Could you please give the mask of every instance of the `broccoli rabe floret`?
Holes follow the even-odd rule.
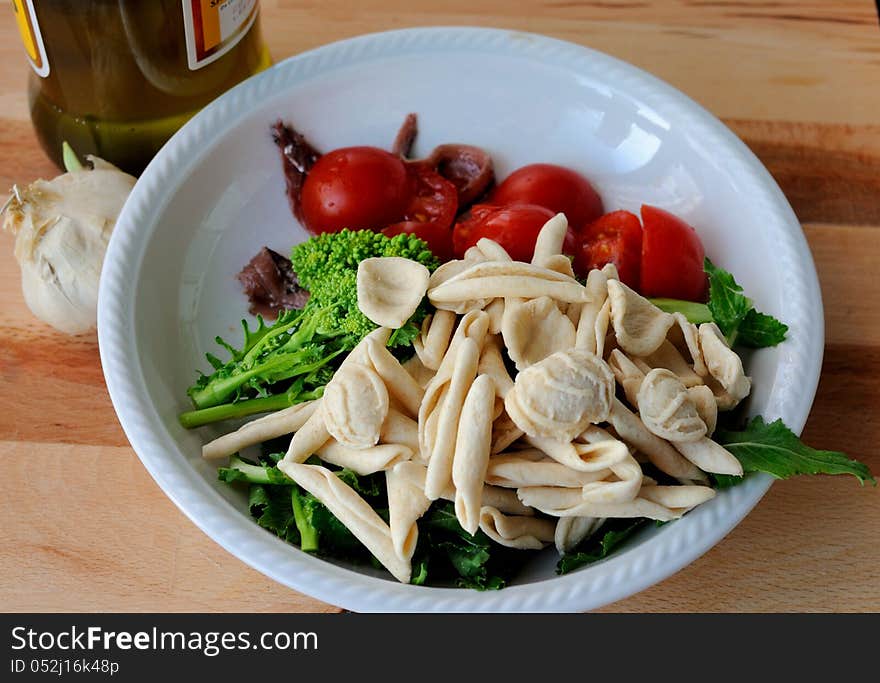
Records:
[[[353,231],[345,229],[336,233],[324,233],[294,247],[290,257],[301,286],[308,290],[315,296],[315,290],[321,288],[323,280],[334,273],[343,272],[356,273],[359,263],[367,258],[396,256],[413,260],[422,264],[432,271],[439,265],[439,261],[429,249],[426,243],[413,235],[403,233],[390,238],[382,234],[367,230]]]

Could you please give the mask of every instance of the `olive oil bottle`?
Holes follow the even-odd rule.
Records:
[[[259,21],[259,0],[12,0],[13,8],[33,72],[29,75],[29,98],[32,121],[43,149],[60,167],[63,141],[67,140],[78,154],[93,153],[137,176],[165,142],[197,111],[235,84],[271,65],[271,60],[261,36]]]

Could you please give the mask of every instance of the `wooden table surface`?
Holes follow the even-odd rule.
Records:
[[[761,157],[793,205],[814,253],[825,301],[826,345],[822,379],[804,437],[812,446],[845,450],[880,474],[880,303],[877,270],[880,257],[880,24],[872,0],[661,0],[582,2],[471,0],[415,3],[410,0],[317,1],[263,0],[262,27],[275,60],[328,42],[368,32],[419,25],[481,25],[539,32],[599,49],[650,71],[686,92],[721,118]],[[22,299],[10,234],[0,234],[0,459],[0,611],[336,611],[334,607],[289,590],[254,571],[203,535],[166,497],[143,468],[118,425],[102,377],[95,338],[67,338],[32,318]],[[604,608],[608,611],[880,611],[880,488],[862,487],[850,477],[812,477],[776,483],[755,509],[725,540],[678,574],[641,593]],[[29,121],[25,89],[28,68],[8,6],[0,11],[0,189],[56,173],[37,146]]]

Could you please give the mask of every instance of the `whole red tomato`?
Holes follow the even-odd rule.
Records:
[[[705,252],[697,233],[691,226],[667,211],[652,206],[644,205],[640,208],[644,228],[641,252],[641,276],[640,291],[644,296],[673,298],[691,301],[704,301],[707,294],[708,282],[704,267]]]
[[[311,233],[336,232],[342,229],[379,229],[402,219],[411,197],[411,188],[405,164],[400,158],[376,147],[349,147],[334,150],[320,157],[307,174],[302,191],[302,210],[306,227]]]
[[[537,237],[544,224],[555,215],[553,211],[541,206],[525,204],[506,206],[497,206],[481,204],[473,206],[467,218],[458,222],[453,231],[453,244],[455,256],[462,259],[465,251],[476,244],[479,239],[488,238],[500,244],[514,260],[529,262],[532,258]]]
[[[556,213],[561,212],[565,214],[570,224],[576,230],[580,230],[603,214],[603,206],[601,198],[590,183],[584,177],[572,170],[561,166],[541,163],[523,166],[512,173],[491,192],[488,203],[501,206],[520,203],[542,206]]]

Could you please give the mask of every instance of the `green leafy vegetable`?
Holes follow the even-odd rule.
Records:
[[[472,536],[460,526],[456,517],[453,503],[446,501],[437,501],[419,522],[420,536],[413,562],[414,574],[428,571],[422,565],[429,566],[432,583],[451,578],[458,586],[482,590],[495,590],[503,588],[520,567],[533,557],[534,552],[506,548],[494,542],[481,530]]]
[[[564,574],[603,559],[638,531],[646,526],[650,520],[644,518],[622,519],[609,520],[594,534],[583,541],[574,551],[567,553],[561,557],[557,564],[556,574]]]
[[[780,420],[767,423],[759,416],[752,419],[744,431],[719,431],[714,438],[741,462],[745,472],[764,472],[781,479],[804,474],[849,474],[855,477],[863,484],[867,481],[876,485],[876,481],[866,465],[850,458],[841,452],[814,449],[807,446]],[[719,486],[726,487],[739,478],[721,478],[715,476]]]
[[[345,231],[323,234],[294,247],[291,259],[301,285],[310,291],[309,301],[301,311],[283,311],[270,327],[260,317],[255,330],[242,320],[244,339],[239,349],[217,336],[216,342],[228,352],[229,360],[223,361],[212,354],[206,355],[214,370],[210,375],[202,375],[188,391],[195,409],[182,413],[179,418],[183,427],[192,428],[216,421],[281,409],[319,396],[344,354],[377,327],[357,307],[356,273],[359,262],[370,257],[398,256],[416,260],[430,269],[436,268],[438,261],[423,241],[411,235],[403,234],[390,238],[374,231]],[[423,304],[403,327],[392,334],[388,344],[392,347],[410,347],[427,312],[427,304]]]
[[[291,488],[291,506],[295,525],[300,534],[300,546],[303,551],[310,552],[318,551],[319,545],[319,533],[312,521],[312,516],[310,513],[315,509],[312,505],[307,511],[306,500],[307,494],[303,493],[298,485],[293,485]]]
[[[788,327],[771,316],[759,312],[755,309],[751,300],[744,295],[742,287],[737,284],[731,273],[715,266],[707,257],[703,266],[709,277],[709,296],[708,309],[714,321],[725,336],[729,344],[758,348],[777,345],[785,339]]]

